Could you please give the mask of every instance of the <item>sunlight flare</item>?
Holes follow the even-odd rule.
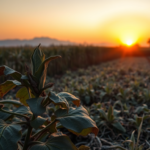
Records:
[[[128,34],[130,33],[122,35],[120,39],[121,39],[123,45],[130,46],[128,47],[132,46],[138,42],[138,37],[137,39],[138,35],[135,33],[130,34],[132,33]]]
[[[133,45],[133,40],[132,39],[128,39],[126,42],[126,45],[129,46]]]

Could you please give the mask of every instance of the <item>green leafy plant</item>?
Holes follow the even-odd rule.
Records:
[[[139,127],[138,128],[138,132],[137,141],[135,140],[135,136],[134,135],[135,131],[132,132],[130,140],[125,140],[127,141],[124,141],[129,143],[129,150],[142,150],[143,149],[143,145],[140,145],[139,147],[139,140],[142,128],[143,121],[144,115],[142,118],[141,116],[141,121]]]
[[[120,122],[119,117],[117,115],[121,112],[114,109],[113,108],[112,106],[109,106],[108,112],[105,111],[105,108],[101,108],[96,110],[100,113],[95,115],[92,113],[93,114],[93,118],[96,122],[98,126],[103,126],[107,125],[107,126],[115,128],[120,131],[122,132],[126,132],[126,130],[122,125]],[[99,107],[101,107],[100,105]]]
[[[95,123],[89,116],[88,112],[84,107],[80,105],[80,99],[71,94],[66,92],[61,92],[57,94],[50,90],[47,96],[44,90],[51,88],[53,84],[51,83],[45,85],[48,64],[53,60],[61,56],[53,56],[46,59],[44,53],[41,51],[39,45],[34,51],[31,60],[31,71],[26,65],[26,74],[24,75],[6,66],[0,66],[0,76],[5,76],[10,75],[15,80],[8,80],[0,85],[0,96],[2,97],[8,92],[12,89],[17,86],[21,87],[15,96],[20,100],[0,100],[0,116],[2,116],[0,120],[0,149],[3,150],[42,150],[56,150],[61,149],[78,150],[75,146],[71,141],[68,136],[59,131],[58,129],[61,125],[74,134],[84,136],[92,132],[97,135],[99,131]],[[53,103],[58,109],[53,109],[54,111],[49,117],[47,110]],[[68,104],[73,103],[74,108]],[[7,105],[11,105],[8,109]]]
[[[117,96],[120,100],[122,103],[127,103],[129,98],[128,99],[129,95],[129,89],[125,89],[121,88],[120,87],[119,92]]]
[[[144,101],[147,103],[149,103],[150,99],[150,93],[149,89],[144,89],[143,92]]]
[[[150,118],[150,115],[145,115],[144,117],[139,117],[138,115],[134,115],[134,118],[128,118],[128,120],[130,125],[134,125],[136,128],[139,128],[140,125],[142,121],[143,122],[146,121],[146,123],[148,124],[148,119]],[[147,120],[147,121],[146,120]]]

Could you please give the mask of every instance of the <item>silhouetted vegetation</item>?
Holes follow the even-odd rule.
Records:
[[[79,45],[81,46],[60,46],[42,47],[42,48],[44,52],[47,56],[56,55],[61,55],[62,57],[60,61],[59,62],[54,60],[48,67],[48,75],[50,76],[63,74],[67,70],[75,70],[78,68],[84,68],[91,65],[95,65],[106,61],[115,59],[120,57],[133,56],[150,56],[150,52],[148,48],[140,47],[136,45],[132,47],[127,47],[123,46],[117,47],[107,47],[89,46],[85,46]],[[12,68],[22,73],[26,70],[24,70],[25,62],[30,62],[30,58],[34,48],[32,47],[8,47],[10,48],[5,47],[1,47],[0,50],[0,65],[3,64],[7,65]],[[26,65],[30,65],[29,63]]]

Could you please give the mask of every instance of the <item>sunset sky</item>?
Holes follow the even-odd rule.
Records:
[[[78,43],[99,44],[109,46],[116,46],[122,44],[133,43],[137,43],[143,46],[147,46],[147,39],[150,38],[150,0],[0,0],[0,40],[9,39],[31,39],[35,37],[46,37],[55,38],[61,40],[67,40]]]

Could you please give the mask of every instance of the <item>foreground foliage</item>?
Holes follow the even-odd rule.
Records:
[[[77,150],[76,146],[72,142],[68,136],[60,132],[59,128],[63,127],[67,129],[74,134],[78,135],[85,136],[92,132],[97,135],[99,131],[94,121],[90,118],[88,113],[86,109],[80,104],[80,99],[67,92],[60,92],[57,94],[48,89],[52,87],[53,83],[49,83],[45,85],[48,64],[53,60],[61,56],[53,56],[46,59],[44,54],[38,46],[34,51],[31,60],[31,71],[26,65],[26,74],[24,75],[4,65],[0,67],[0,76],[5,76],[9,75],[15,80],[8,80],[0,85],[0,96],[2,97],[12,89],[17,86],[21,87],[18,91],[16,96],[20,101],[14,100],[1,100],[0,103],[0,149],[3,150],[40,150],[55,150],[62,149]],[[86,148],[83,146],[78,149],[80,150]],[[46,95],[45,90],[49,91]],[[53,111],[49,114],[49,110]]]

